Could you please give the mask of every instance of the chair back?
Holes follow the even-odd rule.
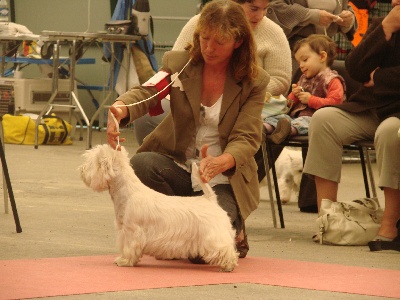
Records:
[[[342,60],[335,60],[331,68],[333,70],[337,71],[339,75],[341,75],[345,81],[346,85],[346,99],[348,100],[352,94],[353,95],[361,86],[361,83],[353,79],[348,73],[345,67],[345,62]]]

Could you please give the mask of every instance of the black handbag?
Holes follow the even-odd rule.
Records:
[[[133,33],[133,24],[132,20],[113,20],[115,21],[110,21],[105,24],[105,29],[108,34],[121,34],[128,35]]]

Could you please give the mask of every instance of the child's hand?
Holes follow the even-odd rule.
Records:
[[[309,92],[300,92],[298,97],[301,102],[302,103],[308,105],[309,97],[310,99],[311,95]]]
[[[302,90],[304,89],[300,86],[296,84],[292,84],[292,92],[298,99],[299,97],[300,92],[304,91]]]

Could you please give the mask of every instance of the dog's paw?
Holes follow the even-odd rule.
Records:
[[[222,267],[220,270],[220,272],[232,272],[233,271],[235,267]]]
[[[138,261],[136,261],[136,262],[132,259],[125,258],[121,256],[119,257],[117,257],[114,261],[115,264],[120,267],[130,267],[136,265]]]
[[[291,200],[292,194],[293,183],[294,182],[290,181],[290,178],[279,178],[278,180],[278,184],[281,202],[285,204],[286,203],[287,203]]]
[[[220,272],[232,272],[238,264],[234,261],[231,262],[224,265],[221,265]]]
[[[234,251],[229,253],[229,252],[225,255],[221,256],[215,261],[215,265],[219,265],[220,267],[220,272],[232,272],[238,264],[239,257],[239,253],[237,253],[234,249]]]

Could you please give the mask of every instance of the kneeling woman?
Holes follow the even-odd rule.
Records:
[[[237,246],[240,257],[245,257],[248,250],[247,240],[244,230],[244,221],[259,204],[259,189],[256,163],[253,157],[260,147],[262,136],[262,127],[261,112],[270,75],[256,65],[256,50],[250,26],[241,5],[229,0],[210,1],[203,9],[193,39],[193,44],[189,45],[186,51],[171,51],[164,54],[162,70],[142,86],[135,87],[119,97],[110,108],[107,127],[108,143],[115,148],[120,134],[112,116],[123,126],[148,113],[155,114],[162,112],[160,101],[169,93],[171,104],[171,111],[163,121],[145,140],[131,160],[132,166],[136,174],[144,184],[155,190],[168,195],[191,196],[199,192],[199,187],[192,183],[190,166],[193,161],[198,162],[202,179],[212,186],[217,195],[219,204],[228,214],[237,233]]]

